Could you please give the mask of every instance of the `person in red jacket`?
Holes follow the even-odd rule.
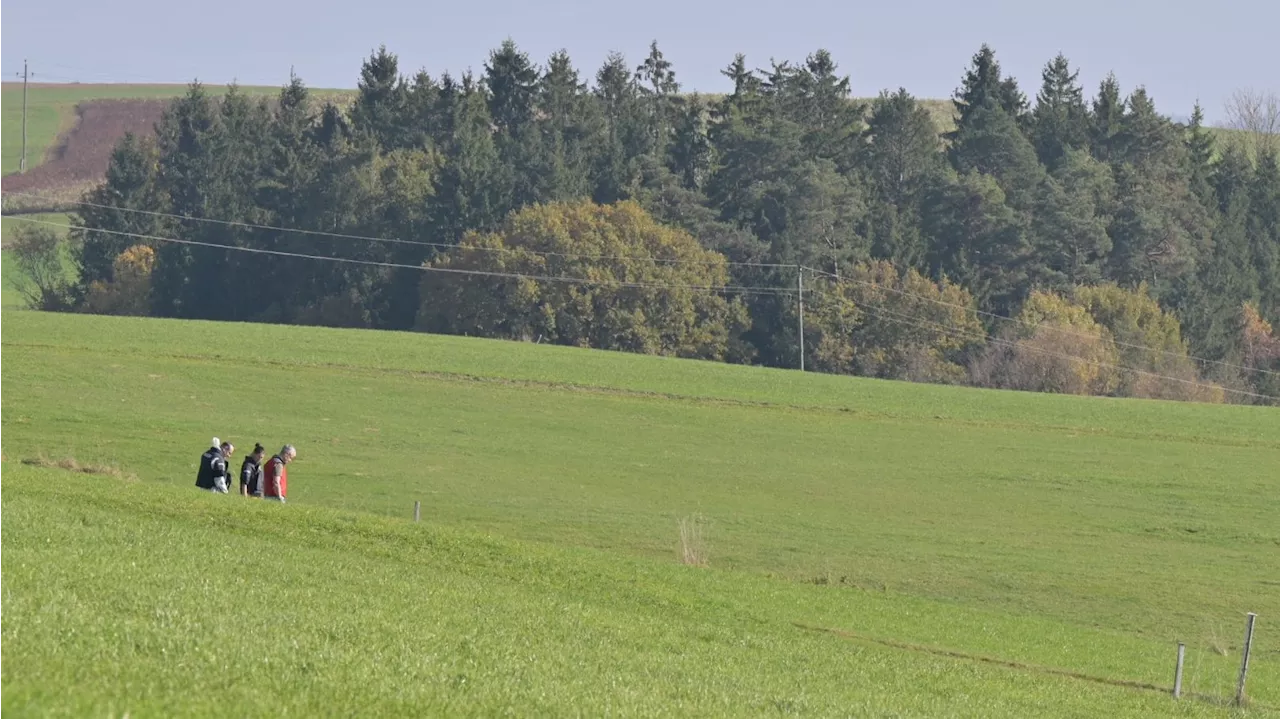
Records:
[[[265,499],[285,503],[287,494],[287,471],[286,466],[296,458],[296,449],[291,445],[285,445],[278,454],[273,456],[263,467],[263,488],[262,495]]]

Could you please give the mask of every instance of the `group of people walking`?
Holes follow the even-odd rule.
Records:
[[[239,494],[243,496],[256,497],[285,503],[287,493],[287,465],[297,457],[296,449],[291,445],[285,444],[280,451],[264,462],[265,450],[261,444],[255,443],[254,451],[244,458],[240,471]],[[196,487],[216,493],[228,494],[231,482],[229,461],[235,450],[233,443],[221,441],[215,436],[211,447],[201,457],[196,482]]]

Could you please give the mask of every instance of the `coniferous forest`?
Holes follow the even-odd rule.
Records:
[[[682,93],[679,74],[655,44],[640,63],[614,54],[594,74],[578,69],[564,51],[539,63],[509,41],[492,51],[479,74],[407,74],[385,48],[372,54],[359,70],[358,93],[349,105],[315,102],[297,77],[268,102],[235,92],[215,100],[197,83],[173,103],[151,137],[128,136],[116,147],[106,179],[77,208],[69,245],[80,271],[77,282],[44,293],[47,308],[169,317],[432,331],[704,358],[880,377],[1054,392],[1263,403],[1280,394],[1280,342],[1270,324],[1280,321],[1280,171],[1274,147],[1209,131],[1198,106],[1187,123],[1171,121],[1142,87],[1109,76],[1098,88],[1083,88],[1066,57],[1049,60],[1034,89],[1005,76],[989,47],[977,51],[954,96],[954,123],[941,121],[905,89],[885,91],[868,103],[851,98],[849,77],[827,51],[760,69],[739,55],[722,70],[733,91],[714,97]]]

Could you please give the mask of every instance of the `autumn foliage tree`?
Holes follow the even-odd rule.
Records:
[[[1119,378],[1116,366],[1119,357],[1110,333],[1096,321],[1087,309],[1055,293],[1035,291],[1026,301],[1011,328],[1002,332],[972,369],[976,382],[991,387],[1029,391],[1071,394],[1110,394],[1118,386]]]
[[[110,280],[95,280],[89,285],[83,309],[89,313],[145,316],[149,312],[150,302],[151,278],[155,263],[155,251],[145,244],[137,244],[128,248],[117,256],[112,265],[112,276]]]
[[[733,361],[748,360],[747,348],[738,338],[749,322],[743,304],[723,291],[730,280],[724,256],[704,249],[687,232],[661,225],[633,201],[604,205],[580,201],[530,206],[514,214],[493,233],[470,232],[457,247],[431,262],[421,288],[420,328],[438,332],[515,339],[654,354]]]
[[[1183,340],[1178,319],[1171,313],[1164,311],[1150,294],[1145,284],[1129,291],[1112,282],[1100,285],[1078,287],[1073,297],[1115,341],[1119,366],[1116,393],[1121,396],[1204,401],[1222,401],[1220,388],[1199,381],[1199,368],[1188,356],[1187,343]]]
[[[912,269],[900,270],[886,260],[859,264],[841,278],[818,278],[806,298],[806,344],[810,348],[809,366],[822,371],[918,381],[949,383],[964,380],[964,369],[958,361],[963,351],[979,344],[985,335],[978,320],[973,296],[961,287],[945,280],[937,284]]]

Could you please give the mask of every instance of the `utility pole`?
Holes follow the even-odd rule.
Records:
[[[798,274],[799,325],[799,342],[800,354],[799,369],[803,372],[805,368],[804,322],[803,287],[803,267],[797,266]]]
[[[26,164],[27,130],[28,79],[29,81],[28,62],[24,58],[24,69],[22,74],[23,84],[23,100],[22,123],[22,148],[19,172],[25,174]]]

